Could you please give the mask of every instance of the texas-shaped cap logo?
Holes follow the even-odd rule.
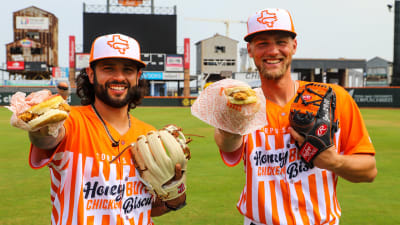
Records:
[[[125,54],[126,50],[130,48],[129,47],[128,40],[126,40],[122,39],[120,35],[117,34],[112,36],[112,40],[108,41],[107,44],[112,48],[118,50],[120,54]]]
[[[278,19],[276,15],[276,13],[271,13],[267,11],[269,10],[264,10],[263,12],[262,10],[260,17],[257,18],[257,21],[262,24],[264,24],[271,28],[275,25],[274,24]]]

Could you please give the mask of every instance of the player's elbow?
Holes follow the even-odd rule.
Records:
[[[378,172],[376,167],[375,160],[372,166],[367,170],[365,172],[363,176],[361,176],[359,180],[354,182],[359,182],[372,183],[375,179],[377,175]]]
[[[370,171],[367,177],[366,176],[366,181],[364,182],[368,182],[370,183],[374,181],[376,177],[378,172],[376,167],[374,167],[371,171],[371,173]]]

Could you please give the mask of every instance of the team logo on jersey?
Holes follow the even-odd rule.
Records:
[[[112,40],[107,42],[108,45],[112,48],[118,50],[120,54],[125,54],[125,51],[130,48],[129,47],[128,40],[125,40],[120,37],[120,35],[113,35],[112,38]]]
[[[321,126],[317,128],[316,133],[316,135],[320,137],[326,134],[327,130],[327,126],[326,124],[322,124]]]
[[[274,24],[278,19],[276,15],[276,13],[271,13],[267,11],[269,10],[265,10],[261,12],[261,16],[257,18],[257,21],[262,24],[264,24],[271,28],[275,25]]]

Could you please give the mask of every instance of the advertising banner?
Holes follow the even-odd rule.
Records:
[[[69,67],[71,68],[75,68],[75,36],[71,36],[73,35],[69,36]]]
[[[150,72],[144,71],[140,79],[153,80],[163,80],[163,72]]]
[[[163,75],[163,80],[184,80],[184,73],[182,72],[164,72]]]
[[[75,54],[76,62],[75,60],[76,64],[76,69],[77,71],[85,68],[89,67],[89,62],[90,54],[86,53],[77,53]]]
[[[188,38],[184,38],[184,69],[190,69],[190,39]]]
[[[48,71],[48,68],[46,62],[25,62],[25,71],[29,71],[40,72]]]
[[[7,70],[23,70],[25,69],[24,62],[22,61],[8,61],[7,64]]]
[[[181,55],[168,55],[166,56],[165,71],[182,72],[184,71],[183,60],[184,62],[183,56]]]
[[[68,78],[69,76],[69,68],[65,67],[53,67],[52,72],[52,77],[56,79],[64,78]]]
[[[17,16],[16,19],[15,24],[16,22],[16,29],[25,29],[30,30],[28,29],[37,30],[48,30],[49,28],[49,18],[45,17],[35,17],[21,16]]]
[[[166,55],[161,53],[141,53],[141,60],[147,64],[145,68],[142,70],[147,71],[164,71],[165,69],[165,61]]]
[[[118,0],[118,4],[120,4],[124,6],[138,6],[142,4],[143,4],[143,0]]]

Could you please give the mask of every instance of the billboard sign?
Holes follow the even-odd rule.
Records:
[[[21,29],[44,30],[48,30],[49,28],[49,18],[45,17],[35,17],[21,16],[17,16],[16,19],[16,29]]]
[[[183,60],[184,60],[182,55],[168,55],[166,56],[165,71],[179,72],[183,72],[184,68],[183,67]]]
[[[184,38],[184,69],[190,69],[190,39],[188,38]]]
[[[147,64],[147,66],[142,70],[147,71],[164,71],[165,69],[165,61],[166,55],[161,53],[141,53],[141,60]]]
[[[153,80],[163,80],[163,72],[150,72],[144,71],[143,74],[142,74],[140,79]]]
[[[135,7],[140,5],[143,4],[143,0],[118,0],[118,4],[120,4],[124,6],[133,6]]]
[[[27,48],[32,47],[32,43],[33,44],[31,40],[27,39],[24,39],[20,40],[20,42],[22,47],[26,47]]]
[[[68,78],[69,76],[69,68],[67,67],[53,67],[52,70],[52,77],[56,79],[64,78]]]
[[[36,71],[34,72],[43,71],[48,71],[48,70],[46,62],[25,62],[25,71]]]
[[[184,80],[184,73],[182,72],[164,72],[163,75],[163,80]]]
[[[75,54],[76,62],[75,60],[76,64],[75,64],[76,66],[76,70],[79,70],[89,67],[89,62],[90,54],[86,53],[77,53]]]
[[[24,62],[22,61],[8,61],[7,64],[7,70],[23,70],[25,69]]]
[[[71,36],[73,35],[69,36],[69,67],[71,68],[75,68],[75,36]]]

